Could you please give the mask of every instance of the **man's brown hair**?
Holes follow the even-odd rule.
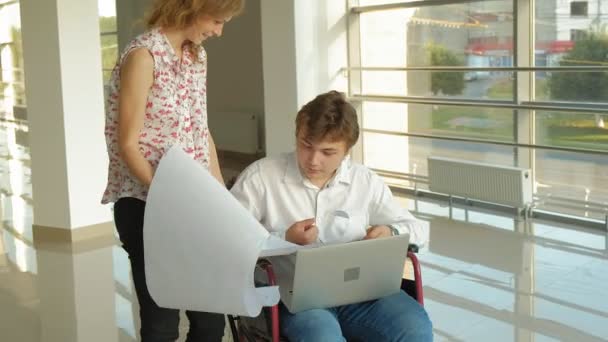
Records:
[[[304,131],[306,135],[305,138],[312,142],[328,139],[333,142],[338,141],[345,141],[349,150],[355,144],[359,136],[359,128],[356,110],[350,103],[346,101],[344,94],[336,91],[331,91],[319,95],[301,108],[296,117],[296,136],[299,136],[300,132]]]

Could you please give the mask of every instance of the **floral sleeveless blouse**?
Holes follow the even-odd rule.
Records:
[[[134,39],[123,52],[112,73],[106,109],[105,134],[109,159],[109,167],[107,187],[103,195],[102,204],[114,202],[123,197],[134,197],[145,201],[148,189],[133,176],[119,156],[118,137],[118,108],[120,85],[120,68],[126,57],[134,48],[145,48],[149,50],[154,60],[154,70],[153,83],[148,95],[145,111],[144,125],[139,136],[140,151],[155,169],[165,152],[174,145],[178,144],[197,161],[205,167],[209,167],[209,132],[207,124],[206,93],[207,59],[205,50],[200,47],[196,62],[189,48],[184,47],[181,62],[161,29],[153,29]]]

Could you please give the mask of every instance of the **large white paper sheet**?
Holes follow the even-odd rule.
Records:
[[[257,316],[263,306],[271,306],[279,302],[279,292],[277,287],[254,288],[255,263],[260,255],[281,255],[295,252],[297,245],[277,242],[266,230],[207,170],[189,156],[180,147],[174,146],[161,160],[148,193],[144,223],[145,270],[149,292],[158,305],[162,307],[251,316]]]

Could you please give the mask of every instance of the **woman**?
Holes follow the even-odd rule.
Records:
[[[147,19],[148,31],[137,37],[126,47],[113,71],[107,108],[105,133],[110,161],[108,183],[101,203],[114,203],[114,219],[122,243],[130,258],[134,284],[140,306],[141,332],[142,341],[175,341],[178,337],[179,311],[158,307],[147,290],[144,268],[143,221],[147,192],[160,159],[171,146],[178,144],[197,161],[210,170],[211,174],[223,183],[215,147],[207,125],[206,86],[207,62],[206,52],[201,44],[208,38],[221,35],[224,24],[242,11],[244,0],[155,0]],[[224,329],[224,315],[189,311],[185,312],[191,324],[186,341],[221,341]]]

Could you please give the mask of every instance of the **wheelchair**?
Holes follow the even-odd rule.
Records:
[[[287,340],[280,335],[279,323],[279,304],[262,310],[261,317],[253,318],[248,318],[228,315],[228,319],[234,342],[279,342]],[[401,289],[416,300],[422,307],[424,305],[422,279],[420,265],[416,254],[418,251],[418,245],[409,244],[407,256],[411,263],[413,270],[413,280],[402,278]],[[263,259],[258,262],[257,266],[266,272],[268,285],[276,285],[276,280],[272,264],[268,261]]]

